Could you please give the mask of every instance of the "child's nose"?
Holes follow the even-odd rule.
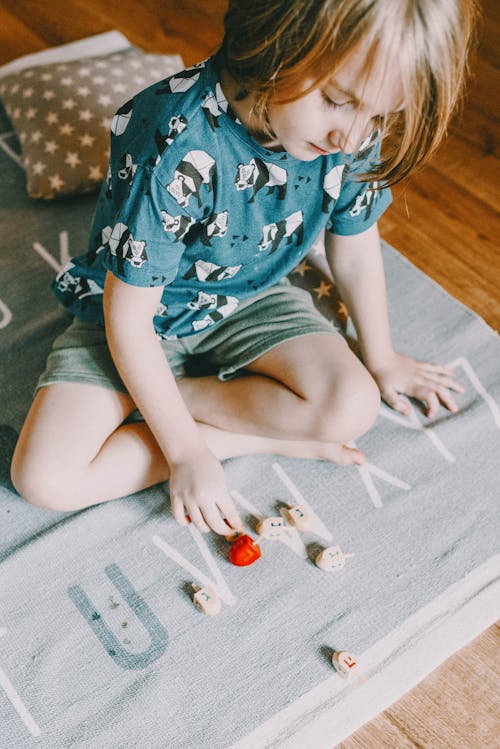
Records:
[[[371,119],[365,119],[358,115],[349,125],[348,127],[333,131],[329,134],[329,140],[332,146],[336,148],[340,148],[342,152],[349,154],[354,153],[358,150],[360,145],[370,132],[373,127]]]

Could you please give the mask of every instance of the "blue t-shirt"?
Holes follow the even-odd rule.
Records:
[[[231,111],[221,89],[215,59],[210,59],[149,87],[119,109],[112,122],[110,166],[98,200],[86,254],[71,260],[53,283],[57,298],[77,317],[103,326],[102,299],[105,275],[108,270],[124,282],[142,287],[165,286],[154,320],[155,330],[160,337],[185,337],[208,327],[229,316],[243,300],[277,283],[301,261],[323,229],[344,235],[361,233],[377,220],[391,201],[390,191],[354,179],[379,157],[378,138],[368,138],[355,158],[338,153],[303,162],[283,151],[272,151],[258,144]]]

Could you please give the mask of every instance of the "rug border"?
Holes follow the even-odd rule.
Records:
[[[381,236],[380,238],[383,251],[388,251],[388,253],[395,252],[403,262],[420,276],[426,279],[436,289],[449,300],[451,300],[460,307],[461,311],[466,313],[474,319],[482,324],[486,330],[497,342],[500,338],[500,331],[498,331],[483,318],[481,314],[472,309],[446,289],[435,279],[420,268],[400,250],[386,240]]]
[[[358,686],[350,685],[334,674],[234,744],[229,749],[306,749],[331,749],[393,704],[451,656],[493,624],[500,616],[500,553],[485,562],[417,612],[363,654],[358,654],[368,680]],[[343,701],[339,711],[340,697]]]

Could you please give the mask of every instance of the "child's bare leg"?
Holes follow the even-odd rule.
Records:
[[[135,407],[132,400],[127,396],[109,389],[80,383],[58,383],[44,387],[38,391],[21,432],[13,458],[11,472],[13,483],[20,494],[30,502],[55,509],[77,509],[120,496],[158,482],[169,474],[156,441],[143,439],[135,424],[127,425],[121,424]]]
[[[129,397],[107,389],[86,385],[61,383],[43,388],[37,394],[20,436],[12,463],[12,480],[19,493],[33,504],[56,510],[76,510],[130,494],[169,479],[169,467],[146,422],[122,423],[135,406]],[[347,457],[338,453],[335,446],[312,441],[280,440],[260,436],[231,433],[209,425],[199,424],[209,447],[219,459],[254,453],[266,453],[349,462],[358,457],[354,452]]]
[[[361,367],[343,344],[332,339],[339,347],[322,346],[323,354],[316,359],[317,371],[308,366],[296,367],[294,363],[297,352],[290,341],[269,352],[253,364],[256,373],[227,383],[221,383],[215,378],[185,380],[179,384],[193,415],[199,422],[208,445],[219,459],[252,453],[272,453],[298,457],[328,459],[341,463],[359,462],[362,456],[340,444],[364,432],[375,418],[378,403]],[[34,504],[64,510],[78,509],[130,494],[167,479],[169,475],[168,464],[145,422],[122,424],[135,406],[130,397],[101,387],[71,383],[60,383],[42,388],[37,394],[20,436],[12,463],[12,479],[19,493]],[[306,347],[306,359],[324,336],[308,336],[312,345]],[[336,400],[329,392],[333,387],[343,396]],[[280,368],[287,383],[279,383]]]
[[[375,420],[379,408],[380,398],[377,386],[367,371],[341,339],[318,334],[313,334],[289,340],[272,349],[248,366],[248,374],[223,383],[217,377],[187,378],[177,383],[192,415],[198,421],[213,425],[225,430],[252,435],[260,435],[279,440],[299,440],[341,445],[365,433]]]

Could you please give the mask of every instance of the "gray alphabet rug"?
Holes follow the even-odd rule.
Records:
[[[451,364],[465,389],[457,416],[443,411],[430,423],[413,403],[412,417],[404,418],[383,405],[374,428],[358,442],[368,457],[368,466],[357,468],[267,455],[226,461],[227,482],[255,539],[255,526],[263,517],[284,515],[288,504],[301,506],[310,516],[309,530],[300,531],[286,520],[279,538],[261,541],[262,557],[246,568],[231,565],[227,540],[176,525],[168,509],[168,485],[84,511],[60,515],[30,506],[19,498],[9,482],[9,464],[16,438],[53,338],[68,322],[49,290],[50,281],[69,255],[83,251],[95,199],[92,195],[46,203],[28,199],[10,122],[3,115],[0,122],[0,353],[0,745],[9,749],[131,749],[138,746],[150,749],[329,749],[393,702],[498,617],[500,430],[500,343],[497,335],[477,316],[457,302],[388,245],[384,246],[394,338],[398,349],[419,358]],[[328,317],[337,311],[332,287],[305,261],[293,276],[307,286]],[[194,606],[192,584],[213,590],[222,604],[218,615],[208,616]],[[335,546],[341,563],[329,572],[313,563],[320,551]],[[331,665],[334,652],[347,651],[345,670],[357,664],[349,679]]]

